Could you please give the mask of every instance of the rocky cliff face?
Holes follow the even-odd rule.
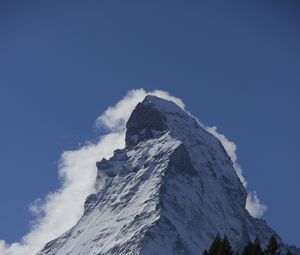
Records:
[[[198,255],[209,246],[216,233],[226,234],[233,245],[234,249],[238,250],[251,240],[258,236],[264,246],[271,235],[275,234],[281,243],[280,239],[276,234],[264,221],[251,217],[245,208],[246,198],[246,192],[235,172],[231,161],[218,139],[203,129],[193,117],[173,103],[153,96],[147,96],[142,103],[138,103],[127,124],[126,145],[125,149],[115,151],[114,156],[108,160],[104,159],[97,163],[98,173],[96,184],[98,192],[89,196],[86,201],[84,214],[77,224],[67,232],[55,240],[47,244],[38,255],[149,255]]]

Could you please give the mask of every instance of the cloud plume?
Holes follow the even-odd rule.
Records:
[[[147,92],[143,89],[133,90],[129,91],[125,97],[118,102],[115,106],[109,107],[107,109],[102,115],[97,118],[96,123],[97,128],[103,126],[110,130],[121,130],[125,128],[126,121],[129,119],[131,113],[137,104],[143,100],[147,95],[153,95],[175,102],[179,106],[184,109],[185,106],[181,99],[171,96],[168,92],[164,91],[158,90]]]
[[[243,171],[241,167],[237,162],[237,153],[236,155],[237,146],[233,142],[229,140],[222,134],[218,132],[216,127],[215,126],[213,127],[208,127],[206,128],[208,132],[209,132],[219,139],[228,154],[232,160],[234,169],[240,180],[245,188],[247,189],[247,182],[243,175]],[[246,208],[250,214],[254,217],[258,218],[262,217],[267,208],[259,199],[256,191],[248,191],[248,193],[246,203]]]
[[[125,133],[125,124],[137,103],[142,101],[146,95],[155,95],[173,101],[179,106],[184,109],[185,106],[181,99],[171,96],[168,92],[159,90],[147,92],[143,89],[138,89],[129,91],[126,96],[113,106],[107,108],[107,110],[96,119],[96,127],[107,129],[107,134],[100,137],[96,143],[89,142],[77,150],[70,151],[66,151],[62,153],[58,169],[58,176],[62,181],[62,185],[57,191],[49,193],[44,200],[39,199],[32,203],[30,209],[35,216],[35,220],[32,228],[29,233],[24,236],[20,242],[8,244],[3,240],[0,240],[0,255],[23,255],[34,254],[38,251],[49,241],[57,237],[73,226],[81,216],[83,212],[83,205],[87,196],[95,191],[94,187],[96,175],[96,169],[95,162],[103,157],[107,158],[110,157],[115,149],[124,147]],[[237,164],[236,145],[230,141],[223,135],[217,132],[216,127],[206,129],[211,133],[217,137],[221,142],[233,161],[235,170],[241,181],[246,188],[247,182],[243,176],[241,167]],[[247,200],[247,209],[252,215],[257,217],[261,216],[266,208],[260,201],[255,191],[249,193]],[[63,217],[63,215],[68,215],[68,217]]]
[[[181,100],[172,96],[167,92],[159,90],[148,92],[142,89],[128,91],[130,92],[114,106],[110,107],[101,115],[97,119],[95,124],[99,127],[105,127],[109,132],[105,135],[100,137],[97,142],[93,143],[89,142],[77,150],[70,151],[66,151],[62,153],[58,169],[58,175],[63,184],[57,191],[49,193],[44,200],[38,199],[29,207],[31,211],[35,216],[35,220],[32,228],[29,233],[24,236],[20,242],[8,244],[3,240],[0,240],[0,255],[25,255],[34,254],[38,251],[49,241],[57,237],[73,226],[81,216],[83,212],[83,205],[85,200],[88,195],[94,192],[94,187],[96,176],[96,169],[95,162],[103,157],[107,158],[110,157],[115,149],[124,147],[125,135],[125,124],[136,104],[144,99],[147,94],[155,95],[173,101],[183,108],[184,104]],[[62,215],[68,215],[68,217],[62,217]]]

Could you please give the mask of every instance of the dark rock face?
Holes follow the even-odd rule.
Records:
[[[126,125],[127,130],[126,133],[126,137],[125,141],[127,146],[131,146],[135,145],[144,140],[154,138],[155,134],[155,131],[163,131],[168,129],[165,117],[159,111],[148,105],[143,104],[139,103],[134,110],[131,115]]]
[[[173,103],[153,96],[147,96],[142,103],[138,104],[127,122],[126,145],[124,149],[115,150],[114,155],[108,159],[103,159],[96,164],[98,168],[96,186],[97,193],[90,195],[85,202],[84,214],[75,226],[55,240],[49,243],[36,255],[151,255],[155,254],[174,255],[194,255],[201,254],[204,249],[208,248],[216,234],[227,235],[235,251],[238,251],[250,241],[259,236],[262,246],[266,247],[269,237],[274,234],[281,244],[283,251],[287,247],[276,234],[263,220],[253,218],[245,208],[246,197],[247,193],[234,170],[232,162],[218,139],[209,133],[191,116]],[[292,254],[300,255],[300,251],[295,247],[291,247]]]
[[[88,196],[85,202],[84,207],[85,214],[88,214],[94,207],[94,206],[96,203],[98,199],[99,198],[95,195],[97,194],[92,194]]]
[[[192,164],[187,150],[183,143],[181,144],[173,153],[170,158],[169,167],[171,167],[171,169],[174,169],[174,174],[189,175],[193,176],[197,175],[197,171],[194,168]]]

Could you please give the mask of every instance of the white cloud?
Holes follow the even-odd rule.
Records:
[[[0,255],[25,255],[34,254],[44,246],[49,241],[57,237],[74,225],[83,213],[83,205],[85,200],[88,195],[94,192],[94,187],[96,175],[96,169],[95,162],[103,157],[107,158],[110,157],[115,149],[124,147],[125,133],[125,124],[137,103],[142,101],[146,95],[155,95],[173,101],[182,108],[184,109],[184,104],[181,99],[172,96],[167,92],[158,90],[147,92],[144,89],[130,90],[127,95],[113,106],[108,108],[96,121],[96,126],[108,129],[108,134],[103,136],[95,143],[89,143],[74,151],[66,151],[62,153],[58,171],[59,177],[62,181],[62,185],[59,190],[48,194],[44,200],[38,199],[30,206],[30,210],[35,214],[36,218],[33,226],[30,232],[21,239],[20,243],[6,244],[4,240],[0,240]],[[224,135],[218,133],[215,127],[207,129],[219,139],[234,162],[234,167],[243,184],[246,186],[246,182],[243,176],[241,167],[237,164],[236,147],[234,143],[229,141]],[[261,212],[265,211],[265,206],[261,205],[256,193],[254,192],[247,197],[247,209],[252,215],[261,216]]]
[[[62,185],[60,189],[53,193],[49,193],[44,201],[38,200],[31,206],[31,210],[36,216],[34,225],[29,233],[23,237],[20,243],[7,244],[3,241],[0,241],[0,255],[25,255],[34,254],[39,250],[49,241],[57,237],[75,224],[83,212],[83,204],[87,196],[94,192],[94,186],[96,175],[96,161],[103,157],[108,157],[112,155],[114,149],[124,147],[124,134],[120,132],[106,135],[102,137],[95,143],[89,143],[77,150],[63,152],[61,156],[58,173],[59,177],[62,181]],[[61,217],[66,215],[68,217]]]
[[[184,104],[180,99],[170,96],[167,92],[159,90],[148,92],[142,89],[128,91],[127,95],[114,106],[109,108],[100,116],[96,119],[96,125],[105,127],[110,131],[107,135],[101,136],[96,143],[89,143],[76,150],[63,152],[61,156],[58,172],[59,177],[62,181],[62,185],[59,190],[48,194],[44,200],[38,199],[30,205],[30,210],[36,217],[34,224],[30,232],[22,238],[20,242],[8,244],[3,240],[0,240],[0,255],[28,255],[34,254],[38,251],[49,241],[57,237],[73,226],[81,216],[83,212],[83,205],[85,200],[88,195],[94,192],[94,188],[96,176],[96,161],[103,157],[107,158],[110,157],[115,149],[124,147],[125,137],[125,124],[136,104],[141,101],[148,94],[155,95],[175,102],[183,108]],[[67,215],[68,217],[61,216]]]
[[[264,213],[267,209],[266,205],[262,204],[260,200],[257,195],[256,191],[249,191],[248,194],[246,202],[246,208],[251,215],[258,218],[262,217]]]
[[[245,188],[247,189],[247,182],[242,173],[243,171],[241,167],[237,162],[237,153],[236,155],[237,146],[233,142],[229,140],[222,134],[218,132],[216,127],[215,126],[213,127],[206,127],[207,131],[209,132],[219,139],[221,142],[226,151],[232,160],[234,169],[240,180]],[[248,191],[248,193],[246,203],[246,208],[250,214],[254,217],[258,218],[262,217],[267,208],[260,200],[257,195],[256,191]]]
[[[217,127],[213,126],[214,127],[206,127],[207,131],[214,135],[216,137],[220,140],[223,146],[227,153],[230,157],[233,163],[233,166],[235,171],[242,183],[245,188],[247,187],[247,182],[243,176],[242,174],[242,170],[241,166],[237,163],[237,153],[236,155],[237,146],[233,142],[229,140],[222,134],[221,134],[217,131]]]
[[[164,91],[158,90],[147,92],[143,89],[133,90],[129,91],[127,95],[114,106],[108,108],[102,115],[97,118],[96,122],[96,126],[99,127],[103,126],[111,130],[117,130],[124,129],[126,122],[129,118],[131,113],[137,104],[143,100],[145,96],[149,95],[153,95],[175,102],[179,106],[184,109],[185,106],[181,99],[171,96],[168,92]]]

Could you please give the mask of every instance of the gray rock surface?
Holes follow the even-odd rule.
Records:
[[[249,241],[259,237],[263,246],[266,246],[268,239],[274,233],[284,249],[287,247],[276,233],[267,225],[265,221],[253,218],[245,208],[247,193],[233,168],[233,163],[222,146],[219,140],[202,128],[192,116],[173,103],[153,96],[147,96],[134,110],[127,124],[126,145],[125,149],[115,151],[114,156],[109,159],[103,159],[97,163],[98,171],[97,182],[98,192],[89,196],[86,201],[84,214],[75,226],[52,242],[48,243],[38,255],[169,255],[199,255],[208,247],[216,234],[227,235],[235,250],[239,250]],[[293,251],[296,255],[297,251],[295,247]]]

